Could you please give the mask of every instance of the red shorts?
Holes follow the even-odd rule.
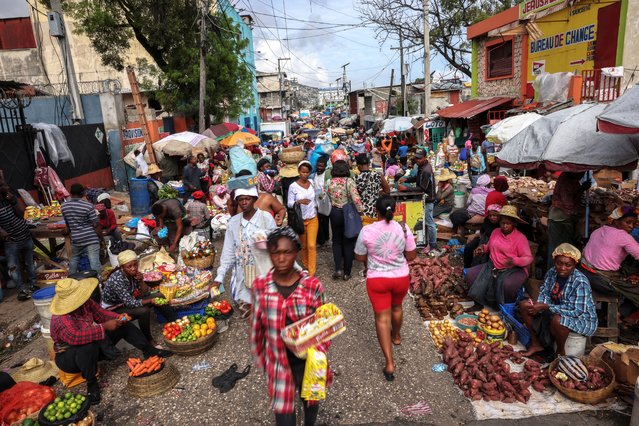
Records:
[[[391,306],[401,305],[408,291],[410,279],[408,275],[407,277],[389,278],[367,278],[366,285],[368,295],[375,313],[379,313],[391,308]]]

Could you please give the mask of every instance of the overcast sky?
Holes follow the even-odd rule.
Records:
[[[399,82],[399,52],[390,48],[398,46],[398,40],[390,40],[381,46],[375,38],[373,28],[362,27],[356,6],[360,0],[235,0],[235,8],[251,14],[255,21],[253,33],[257,69],[261,71],[277,71],[277,58],[290,58],[290,61],[280,61],[289,78],[296,76],[301,83],[317,87],[335,87],[336,79],[342,75],[342,64],[351,63],[347,67],[347,78],[351,80],[353,90],[372,85],[389,85],[391,69],[395,68],[395,83]],[[405,56],[405,62],[411,64],[409,76],[411,80],[423,77],[422,51]],[[431,65],[432,71],[444,69],[441,61],[436,61]],[[334,24],[346,24],[350,26],[338,26]]]

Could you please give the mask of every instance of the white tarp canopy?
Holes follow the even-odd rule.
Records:
[[[393,117],[395,118],[386,119],[383,121],[381,133],[385,134],[393,132],[401,132],[406,131],[413,128],[412,117]]]
[[[608,104],[601,114],[597,116],[599,130],[606,133],[639,133],[639,85],[636,85],[616,100]]]
[[[534,113],[528,113],[519,115],[512,116],[498,122],[492,126],[486,137],[489,142],[501,144],[511,139],[518,133],[542,117],[540,114]]]
[[[583,104],[555,112],[539,119],[520,132],[504,144],[502,150],[496,154],[497,160],[500,164],[515,168],[531,169],[543,164],[550,170],[561,171],[585,171],[606,167],[632,170],[639,157],[639,135],[627,135],[607,134],[596,131],[597,116],[606,108],[603,104]]]

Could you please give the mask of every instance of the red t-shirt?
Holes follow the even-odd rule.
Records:
[[[110,209],[106,209],[106,216],[103,218],[99,217],[99,224],[102,229],[107,231],[110,232],[116,229],[117,225],[117,223],[114,212]]]
[[[501,191],[493,190],[488,193],[486,197],[485,208],[485,215],[487,215],[487,209],[489,205],[497,204],[503,206],[507,205],[507,200],[505,196]]]

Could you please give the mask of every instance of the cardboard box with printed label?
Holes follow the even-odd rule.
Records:
[[[591,352],[591,356],[599,357],[613,369],[615,373],[616,382],[634,385],[639,375],[639,347],[619,344],[611,342],[608,342],[597,346]]]

